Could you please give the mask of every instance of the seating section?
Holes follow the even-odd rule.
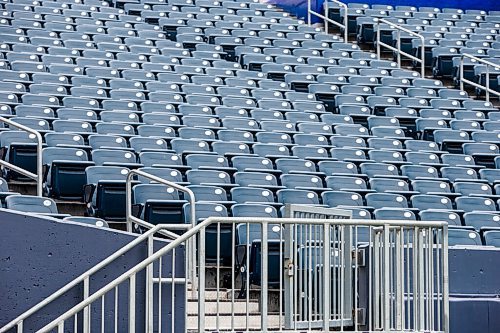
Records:
[[[43,160],[46,170],[44,199],[7,194],[6,181],[27,179],[13,172],[5,172],[0,194],[7,208],[59,216],[53,200],[84,200],[93,219],[74,221],[102,226],[107,222],[123,222],[125,217],[125,180],[130,170],[139,169],[188,187],[197,195],[197,219],[212,216],[281,216],[283,204],[296,203],[352,209],[355,217],[363,218],[447,221],[468,234],[456,234],[457,243],[478,232],[474,243],[498,244],[492,230],[500,226],[500,113],[492,103],[470,99],[466,92],[445,87],[441,81],[421,78],[417,72],[398,68],[395,62],[376,59],[374,54],[299,21],[269,5],[256,2],[171,0],[167,2],[150,0],[104,2],[93,0],[66,2],[42,0],[35,4],[21,0],[2,3],[0,58],[0,113],[5,117],[40,131],[44,139]],[[434,30],[441,42],[455,39],[447,35],[464,28],[463,47],[483,49],[486,56],[494,58],[500,22],[498,13],[467,12],[381,8],[358,8],[351,5],[349,28],[357,29],[359,41],[370,41],[374,30],[362,19],[381,16]],[[190,212],[186,196],[172,188],[136,179],[134,185],[134,213],[150,222],[190,223]],[[32,171],[36,171],[36,138],[21,131],[2,127],[0,137],[5,160]],[[476,36],[486,37],[485,46],[478,46]],[[450,64],[437,57],[444,71]]]
[[[457,85],[460,78],[460,54],[468,54],[488,61],[499,67],[486,66],[466,57],[464,61],[464,78],[485,85],[487,79],[485,74],[489,71],[489,88],[500,92],[500,42],[499,36],[500,22],[500,11],[465,10],[449,8],[398,6],[375,4],[371,6],[363,3],[348,3],[347,20],[348,31],[351,36],[356,36],[357,41],[361,43],[376,43],[376,30],[375,23],[377,19],[383,19],[399,25],[424,37],[425,43],[422,49],[422,40],[405,32],[400,32],[401,44],[401,50],[420,58],[424,49],[426,67],[431,68],[435,77],[448,77],[453,79]],[[390,45],[396,45],[397,37],[397,31],[386,24],[380,24],[381,40]],[[344,20],[345,10],[333,2],[328,2],[328,17],[340,23],[345,24]],[[466,96],[457,91],[447,97],[454,99]],[[484,91],[476,90],[477,94],[484,94]]]

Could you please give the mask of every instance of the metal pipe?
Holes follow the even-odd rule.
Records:
[[[136,321],[135,317],[136,313],[136,309],[135,305],[136,301],[136,273],[138,272],[135,272],[129,276],[129,309],[128,332],[130,333],[134,333],[135,331],[135,327]]]
[[[269,269],[268,262],[269,251],[268,242],[268,224],[264,221],[261,226],[262,226],[262,240],[261,244],[262,248],[262,281],[261,304],[261,329],[263,332],[267,332],[268,324],[268,273]],[[247,307],[247,314],[249,310]]]
[[[183,238],[186,238],[186,241],[191,236],[196,234],[195,230],[198,231],[199,229],[198,246],[198,263],[199,267],[198,282],[200,287],[198,290],[198,332],[203,333],[205,330],[205,295],[204,291],[205,287],[205,238],[206,226],[207,224],[202,223],[197,226],[189,230],[180,238],[176,240],[171,243],[172,249],[176,247],[172,245]],[[157,259],[153,257],[159,258],[168,252],[167,246],[156,252],[156,254],[152,257],[150,257],[151,262]],[[180,245],[181,243],[177,244]]]
[[[153,264],[151,264],[146,267],[146,304],[145,323],[145,328],[146,332],[153,332]],[[147,242],[148,252],[148,256],[151,256],[154,252],[154,248],[153,235],[149,235]],[[159,285],[158,288],[162,288]],[[173,279],[175,276],[173,274]]]
[[[391,22],[381,18],[376,18],[377,34],[377,55],[380,60],[381,53],[380,46],[382,46],[398,53],[398,64],[401,68],[400,59],[401,55],[402,55],[420,63],[421,65],[421,75],[423,79],[425,76],[425,38],[421,35],[403,27],[400,25]],[[407,33],[414,37],[421,39],[421,58],[416,57],[412,55],[400,50],[400,34],[399,30]],[[383,23],[389,25],[389,27],[397,29],[398,33],[397,38],[397,48],[394,47],[385,43],[381,42],[380,37],[380,23]]]
[[[460,81],[460,90],[463,91],[464,89],[464,82],[463,78],[464,72],[464,64],[463,59],[464,61],[464,56],[462,55],[460,59],[460,67],[459,65],[460,72],[459,70],[460,77],[459,75]]]
[[[90,306],[88,306],[83,309],[83,331],[86,332],[90,332]],[[84,300],[88,298],[89,296],[89,287],[90,289],[89,282],[89,276],[88,276],[84,279],[83,284],[83,298]]]
[[[189,198],[190,210],[190,225],[185,225],[173,224],[168,228],[175,229],[182,229],[196,226],[196,199],[194,193],[189,188],[161,178],[141,170],[133,169],[127,174],[126,183],[126,215],[127,231],[132,232],[132,223],[136,223],[149,229],[153,228],[154,225],[132,215],[132,181],[134,175],[140,176],[176,189],[187,194]],[[193,281],[193,285],[195,285],[194,280],[196,277],[196,260],[195,247],[192,241],[186,245],[186,250],[188,259],[186,263],[188,277]],[[171,238],[177,238],[178,235],[167,230],[159,232]]]
[[[490,99],[490,93],[495,95],[500,96],[500,92],[494,90],[490,88],[489,83],[489,66],[496,68],[500,68],[500,64],[495,64],[491,62],[481,58],[476,57],[466,53],[460,54],[460,89],[463,90],[464,88],[464,83],[466,83],[480,89],[485,91],[486,95],[486,99],[489,103]],[[486,65],[486,81],[485,85],[482,85],[464,78],[463,71],[464,62],[464,58],[468,58],[477,62],[482,63]]]
[[[486,90],[485,88],[486,92],[486,100],[489,101],[490,99],[489,91],[490,89],[489,84],[490,86],[489,77],[489,66],[486,66]]]
[[[442,240],[441,238],[442,244],[442,259],[441,263],[443,292],[443,330],[445,333],[449,333],[450,330],[449,325],[449,278],[448,273],[449,275],[448,258],[448,228],[447,224],[442,227]]]
[[[500,68],[500,65],[495,64],[489,61],[474,56],[467,53],[460,54],[460,89],[463,90],[464,88],[464,82],[472,86],[480,89],[486,91],[486,101],[490,102],[490,93],[495,95],[500,96],[500,92],[494,90],[490,88],[489,81],[490,83],[489,76],[489,66],[496,68]],[[463,74],[464,70],[464,58],[468,58],[478,62],[486,65],[486,81],[485,85],[479,84],[475,82],[466,79]]]
[[[348,32],[347,9],[347,5],[337,0],[329,0],[339,5],[339,7],[344,8],[344,24],[337,22],[322,14],[312,10],[311,5],[311,0],[308,0],[308,24],[311,25],[311,14],[325,21],[325,32],[328,33],[328,22],[344,30],[344,42],[348,42]],[[328,15],[328,6],[326,3],[326,15]]]
[[[168,186],[176,189],[180,191],[188,194],[189,198],[191,218],[191,227],[194,227],[196,223],[196,216],[195,205],[196,201],[194,193],[190,189],[186,187],[167,180],[161,178],[151,174],[137,169],[134,169],[129,171],[127,175],[126,182],[126,196],[127,200],[126,205],[127,229],[130,233],[132,229],[131,222],[127,219],[131,216],[135,218],[132,214],[132,204],[131,206],[132,198],[132,177],[135,175],[140,176]]]
[[[344,9],[344,13],[343,17],[344,21],[343,27],[344,25],[344,42],[348,42],[348,8],[347,4],[337,0],[330,0],[330,1],[339,5],[339,7],[343,8]]]
[[[18,167],[12,164],[5,161],[0,161],[0,165],[4,166],[35,180],[36,180],[37,184],[37,196],[42,197],[43,195],[43,165],[42,158],[43,140],[41,134],[37,131],[33,129],[1,116],[0,117],[0,122],[3,122],[36,136],[37,144],[37,163],[36,161],[37,169],[37,173],[36,175],[24,169]]]
[[[390,264],[389,266],[390,260],[389,258],[390,254],[390,238],[389,229],[388,225],[384,225],[383,236],[384,236],[383,249],[384,250],[383,257],[383,265],[384,269],[383,274],[383,286],[382,290],[384,294],[384,300],[383,311],[384,315],[383,320],[383,327],[385,331],[389,330],[390,326],[390,319],[391,315],[390,304]]]

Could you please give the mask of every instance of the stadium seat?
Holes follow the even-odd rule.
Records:
[[[125,216],[125,181],[130,169],[114,166],[90,166],[86,168],[86,184],[84,187],[84,202],[87,203],[88,215],[101,218],[107,221],[115,221],[119,222],[124,220]]]
[[[42,163],[48,169],[46,172],[46,192],[55,198],[66,199],[75,199],[79,200],[83,199],[83,188],[86,183],[86,167],[95,165],[94,163],[88,160],[87,152],[78,148],[48,147],[43,149],[42,156]]]
[[[154,224],[164,223],[171,224],[177,224],[184,223],[183,209],[182,208],[186,201],[180,199],[178,191],[172,188],[162,184],[139,184],[134,186],[133,191],[133,200],[137,210],[137,215],[141,216],[145,221]]]
[[[59,218],[63,218],[69,216],[66,214],[59,214],[55,201],[49,198],[45,198],[41,197],[26,195],[15,194],[9,196],[5,199],[6,203],[6,208],[22,212],[28,213],[39,214]]]
[[[457,246],[478,246],[482,245],[481,238],[477,232],[469,230],[455,229],[449,229],[448,234],[448,243],[450,247]]]

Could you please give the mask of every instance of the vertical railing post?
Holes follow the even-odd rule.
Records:
[[[312,17],[311,4],[311,0],[307,0],[308,9],[307,14],[307,21],[309,26],[313,25],[312,24],[312,20],[311,22]]]
[[[131,233],[133,229],[132,220],[128,217],[132,216],[132,177],[133,175],[130,171],[127,175],[126,182],[126,223],[127,231]]]
[[[486,99],[489,103],[490,99],[490,94],[489,89],[490,91],[489,73],[489,67],[490,66],[486,65],[486,84],[485,82],[486,88]]]
[[[324,6],[325,16],[328,17],[328,0],[326,1],[324,1]],[[328,35],[329,31],[329,20],[324,20],[325,27],[325,31]],[[317,0],[315,0],[316,2],[316,8],[317,6]]]
[[[442,228],[442,240],[441,238],[442,246],[442,253],[441,268],[442,272],[443,306],[443,321],[442,319],[443,331],[446,333],[450,333],[449,318],[449,277],[448,254],[448,226],[444,225]]]
[[[42,197],[43,195],[43,158],[42,160],[43,145],[42,138],[39,132],[35,131],[35,133],[37,140],[37,196]]]
[[[401,43],[400,45],[401,38],[401,34],[400,36],[401,31],[399,29],[397,30],[396,31],[397,36],[396,43],[398,52],[397,53],[397,59],[398,67],[401,67]]]
[[[464,89],[464,81],[462,80],[464,73],[464,55],[461,55],[460,58],[459,75],[460,86],[460,90],[463,91]]]
[[[403,243],[403,234],[402,236],[403,228],[396,228],[396,235],[395,246],[396,284],[395,303],[396,307],[395,311],[396,311],[395,329],[399,331],[403,329],[402,320],[403,322],[403,306],[404,302],[403,293],[403,257],[402,253],[404,248]]]
[[[83,332],[85,333],[90,332],[90,311],[89,306],[88,306],[83,309]],[[89,283],[89,276],[87,276],[83,281],[83,300],[87,299],[89,296],[90,291],[89,293],[90,288]]]
[[[384,287],[383,288],[384,295],[383,314],[383,330],[387,332],[391,330],[391,311],[390,302],[391,298],[390,291],[390,274],[391,270],[390,255],[390,245],[391,247],[390,238],[390,229],[388,224],[385,224],[383,228],[383,236],[384,234],[383,242],[383,251],[384,249],[383,257],[384,257],[383,261],[384,265],[383,280]]]
[[[323,253],[322,257],[323,261],[323,284],[324,288],[323,295],[323,330],[326,332],[330,330],[330,316],[331,312],[330,308],[332,296],[332,292],[330,289],[330,283],[331,279],[330,272],[330,244],[331,240],[330,229],[330,224],[325,223],[323,227]]]
[[[339,2],[338,3],[339,5],[344,8],[344,40],[346,43],[349,42],[348,21],[348,7],[346,4]],[[336,0],[332,0],[335,2],[336,2]]]
[[[378,60],[382,59],[381,58],[380,32],[380,22],[378,18],[374,19],[376,20],[376,51]]]
[[[136,317],[135,319],[136,311],[136,275],[134,272],[129,278],[129,304],[128,308],[129,314],[128,312],[129,317],[128,320],[128,332],[131,333],[135,333]]]
[[[267,332],[268,324],[268,275],[269,271],[268,262],[269,249],[268,244],[268,224],[264,221],[261,226],[262,226],[262,240],[261,244],[262,248],[261,269],[262,273],[261,309],[261,328],[262,332]]]
[[[198,333],[202,333],[205,332],[205,269],[205,237],[206,227],[202,227],[198,235],[198,278],[197,280],[198,284],[197,289],[198,287]]]
[[[152,263],[146,267],[146,300],[145,327],[146,325],[145,331],[148,333],[153,333],[153,298],[154,300],[153,293],[153,263]],[[148,257],[154,254],[154,248],[153,235],[149,235],[147,243],[148,249]],[[161,283],[158,283],[158,289],[162,289]],[[172,276],[173,280],[175,279],[175,276]]]
[[[421,41],[421,77],[424,78],[425,78],[425,68],[426,64],[425,57],[425,38],[421,35],[419,33],[419,37]]]

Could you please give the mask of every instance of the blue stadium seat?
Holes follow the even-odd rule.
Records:
[[[498,211],[496,204],[493,200],[486,197],[474,197],[462,196],[464,197],[459,197],[455,199],[457,209],[462,210],[466,212],[485,211]]]
[[[83,188],[86,183],[86,167],[95,165],[89,161],[86,151],[77,148],[48,147],[43,149],[42,156],[42,162],[47,169],[46,174],[46,191],[50,196],[60,199],[73,199],[81,200],[83,197]]]
[[[74,216],[69,216],[71,217],[67,217],[63,218],[63,221],[70,222],[75,222],[83,224],[92,225],[101,228],[109,228],[109,224],[105,221],[101,219],[92,217]]]
[[[449,246],[475,246],[482,245],[481,237],[477,232],[469,230],[455,229],[448,229],[448,242]]]
[[[186,202],[185,200],[181,200],[178,191],[171,187],[161,184],[138,184],[133,187],[133,201],[135,205],[137,215],[144,219],[145,221],[155,225],[163,223],[168,224],[179,224],[184,223],[183,206]]]
[[[500,216],[499,214],[483,212],[470,212],[464,214],[464,222],[466,226],[471,226],[475,228],[478,232],[482,230],[493,229],[500,227]]]
[[[218,230],[217,225],[213,224],[207,228],[206,233],[205,245],[206,253],[206,260],[214,262],[220,260],[222,264],[231,265],[232,241],[232,225],[222,224]],[[195,210],[197,221],[198,222],[202,221],[210,217],[228,217],[228,212],[225,206],[218,203],[208,202],[198,202],[195,206]],[[191,219],[190,204],[188,203],[184,205],[184,213],[185,223],[190,223]],[[219,232],[220,242],[217,241]],[[217,248],[217,244],[220,244],[220,249]],[[219,252],[221,256],[217,256]]]
[[[125,217],[125,182],[129,169],[115,166],[90,166],[86,168],[86,184],[84,187],[84,201],[87,205],[88,215],[98,217],[108,221],[123,221]]]
[[[447,222],[451,226],[462,226],[460,215],[454,212],[444,210],[434,209],[427,209],[419,212],[420,220],[425,221],[438,221]]]
[[[485,245],[500,247],[500,232],[495,230],[490,230],[492,231],[487,231],[483,234],[485,242]]]
[[[236,228],[237,235],[236,238],[236,266],[242,277],[241,288],[239,295],[240,298],[245,296],[246,277],[248,271],[250,285],[261,285],[261,276],[262,272],[260,263],[262,254],[262,227],[254,224],[238,224]],[[281,279],[279,267],[280,256],[282,244],[281,227],[278,225],[268,225],[268,262],[269,266],[268,279],[268,283],[269,287],[275,288],[279,286]],[[247,262],[249,262],[249,266],[245,267]]]
[[[28,213],[38,214],[60,218],[63,218],[69,216],[66,214],[59,214],[55,201],[49,198],[46,198],[28,195],[22,195],[16,194],[8,196],[5,200],[6,202],[6,208],[23,212]]]

